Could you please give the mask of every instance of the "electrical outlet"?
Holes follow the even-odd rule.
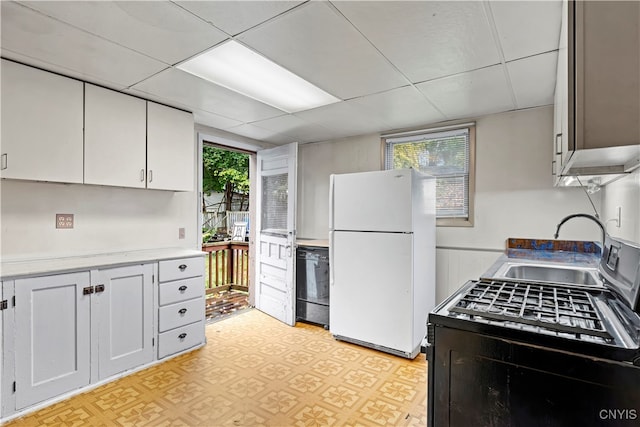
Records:
[[[181,239],[185,239],[185,228],[179,228],[179,237],[177,238]]]
[[[74,227],[74,214],[56,214],[56,228],[59,229],[73,229]]]

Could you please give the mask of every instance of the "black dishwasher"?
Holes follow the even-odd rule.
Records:
[[[321,325],[328,329],[329,325],[329,265],[328,248],[324,247],[306,246],[298,246],[297,250],[296,271],[296,320],[309,322]]]

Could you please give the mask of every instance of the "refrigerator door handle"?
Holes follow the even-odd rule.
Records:
[[[329,230],[333,230],[334,228],[334,176],[332,173],[330,176],[330,184],[329,205]]]
[[[334,258],[334,243],[333,245],[334,237],[334,232],[330,230],[329,237],[329,283],[330,287],[334,287],[334,265],[335,267]]]

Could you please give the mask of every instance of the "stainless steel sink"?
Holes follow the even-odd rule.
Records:
[[[507,264],[502,268],[496,272],[496,276],[501,277],[540,282],[562,283],[575,284],[590,286],[599,286],[601,283],[597,276],[595,269],[591,269],[571,268],[545,265],[525,264]]]

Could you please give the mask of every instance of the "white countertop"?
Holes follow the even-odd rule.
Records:
[[[204,256],[207,252],[182,248],[165,248],[157,249],[86,255],[54,258],[31,259],[4,261],[0,263],[0,279],[22,276],[44,275],[69,271],[86,270],[108,266],[141,263],[180,258],[200,256]]]

